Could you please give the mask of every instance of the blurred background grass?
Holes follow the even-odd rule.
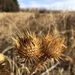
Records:
[[[0,52],[1,52],[8,47],[12,45],[12,39],[11,41],[10,37],[16,30],[17,29],[23,28],[26,27],[30,28],[31,31],[35,32],[37,36],[42,37],[48,33],[49,31],[52,34],[54,34],[54,36],[58,36],[58,35],[62,37],[64,36],[66,38],[65,43],[65,44],[67,47],[66,51],[65,49],[65,54],[70,56],[74,60],[73,63],[74,63],[73,66],[73,72],[75,72],[75,13],[73,12],[46,12],[42,13],[38,12],[20,12],[16,13],[0,13]],[[51,75],[58,75],[58,73],[55,69],[55,72],[54,69],[51,73]],[[70,71],[68,70],[69,71],[64,71],[63,75],[70,75]],[[38,75],[37,73],[36,75]]]

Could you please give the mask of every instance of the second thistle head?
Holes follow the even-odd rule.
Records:
[[[62,58],[65,46],[64,47],[64,43],[65,39],[64,38],[56,37],[53,36],[49,34],[47,34],[42,40],[42,42],[41,47],[42,51],[47,58],[52,58],[58,60],[61,58]]]

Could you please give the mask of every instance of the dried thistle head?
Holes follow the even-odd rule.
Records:
[[[45,53],[43,54],[49,58],[52,58],[57,60],[63,56],[64,49],[65,45],[64,47],[64,40],[66,39],[63,38],[55,37],[49,34],[47,34],[42,40],[41,48],[43,53]]]
[[[15,38],[12,38],[14,42],[14,44],[19,55],[20,56],[24,58],[25,58],[25,63],[36,62],[38,60],[39,60],[40,55],[41,55],[40,47],[39,38],[38,40],[35,34],[36,33],[32,33],[27,30],[24,30],[19,33],[17,33]]]
[[[1,52],[0,54],[0,64],[1,64],[5,61],[5,57]]]
[[[4,70],[6,66],[6,64],[5,60],[6,60],[4,55],[1,53],[0,54],[0,71]]]
[[[5,55],[1,53],[0,54],[0,75],[11,75],[11,72],[8,67],[9,67],[8,62]]]

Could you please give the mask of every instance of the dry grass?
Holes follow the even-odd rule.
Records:
[[[47,70],[49,69],[50,70],[49,68],[51,67],[50,61],[48,60],[47,62],[46,59],[47,59],[47,57],[49,58],[54,58],[54,59],[57,59],[62,57],[62,53],[64,52],[63,46],[64,47],[64,44],[67,46],[66,50],[65,50],[65,55],[67,55],[70,56],[72,59],[75,60],[75,56],[74,55],[75,55],[75,40],[74,39],[75,39],[75,14],[74,13],[69,13],[69,12],[61,12],[61,13],[43,13],[43,14],[40,14],[40,13],[30,13],[30,12],[24,12],[24,13],[20,12],[19,13],[0,13],[0,51],[2,53],[2,51],[5,56],[8,56],[6,58],[8,62],[7,64],[9,65],[10,64],[9,69],[8,69],[11,72],[11,75],[13,73],[14,74],[15,73],[17,75],[17,72],[19,75],[23,75],[24,74],[24,75],[28,75],[30,73],[30,71],[32,71],[32,68],[33,68],[33,71],[37,66],[40,65],[40,64],[37,63],[40,62],[42,65],[44,61],[46,61],[44,64],[44,65],[43,65],[44,69],[43,68],[39,72],[36,72],[37,74],[36,75],[41,75],[42,72],[44,71],[46,73],[45,71],[45,69]],[[39,39],[42,39],[43,42],[42,42],[43,44],[41,46],[43,46],[41,47],[42,49],[43,54],[45,54],[47,56],[46,58],[45,58],[45,56],[42,56],[42,58],[40,58],[40,60],[36,63],[36,66],[34,66],[34,63],[32,65],[29,65],[29,66],[28,65],[24,65],[24,62],[23,63],[15,63],[19,61],[20,62],[20,61],[24,61],[24,59],[20,59],[18,58],[13,54],[13,51],[14,49],[11,49],[12,47],[9,46],[12,46],[12,40],[11,40],[11,36],[16,32],[17,32],[17,30],[21,30],[22,28],[26,28],[27,27],[27,28],[30,28],[30,30],[31,32],[35,32],[35,34],[29,34],[29,35],[27,33],[28,37],[27,36],[22,37],[22,36],[24,33],[21,33],[19,34],[19,32],[18,32],[18,36],[15,36],[16,37],[16,39],[14,38],[14,40],[16,42],[15,45],[17,49],[20,53],[21,54],[20,56],[23,55],[25,57],[26,56],[28,57],[29,56],[30,57],[31,57],[30,60],[32,59],[32,60],[37,58],[34,57],[39,56],[40,52],[36,50],[39,50],[39,48],[40,46],[37,47],[37,45],[40,45],[38,44]],[[23,47],[20,47],[22,43],[23,44],[22,46],[24,46],[24,44],[23,44],[24,42],[20,41],[23,40],[24,38],[25,37],[26,40],[26,37],[29,38],[30,41],[31,42],[31,40],[30,39],[33,39],[32,41],[34,44],[30,43],[27,44],[26,48],[27,47],[27,51],[25,52],[23,50],[25,50],[25,49],[23,49]],[[58,70],[56,71],[56,70],[50,71],[49,74],[51,74],[51,75],[56,75],[57,74],[58,75],[59,72],[58,72]],[[70,74],[70,70],[68,69],[68,70],[63,72],[63,75],[69,75]],[[75,71],[75,64],[74,63],[75,63],[75,61],[73,61],[74,63],[72,63],[74,65],[72,66],[73,72]],[[64,39],[63,38],[56,38],[56,37],[65,37],[65,43],[64,43]],[[54,35],[53,36],[50,35],[47,35],[48,32]],[[72,60],[68,58],[68,60],[70,60],[67,64],[69,64],[70,61]],[[36,46],[36,49],[33,50],[34,47]],[[45,58],[43,61],[40,61],[42,59]],[[27,62],[31,62],[31,61],[28,61],[29,59],[28,60],[26,60]],[[63,57],[64,60],[68,61],[66,59],[64,59],[64,57]],[[63,61],[62,66],[65,62]],[[44,65],[48,65],[46,66],[46,69]],[[60,67],[58,69],[62,69]],[[28,56],[26,55],[27,52]],[[0,72],[1,75],[2,71]],[[7,47],[10,47],[10,48],[7,48]],[[31,52],[28,52],[28,51],[31,51]],[[38,37],[39,39],[36,38]],[[33,52],[31,50],[33,50]],[[14,62],[12,60],[14,60]],[[60,62],[61,60],[59,60]],[[38,68],[40,68],[39,66]],[[47,73],[46,75],[48,75]],[[72,75],[72,72],[71,75]],[[35,44],[35,46],[34,45]],[[46,47],[48,47],[46,48]],[[8,49],[6,50],[6,49]],[[21,49],[19,50],[19,49]],[[30,49],[28,50],[28,49]],[[18,59],[16,60],[16,59]],[[17,61],[17,60],[19,60]],[[65,65],[65,66],[67,66]],[[55,67],[57,67],[55,66]],[[6,71],[6,72],[8,72]],[[34,38],[34,39],[33,38]],[[64,44],[63,44],[64,43]],[[37,44],[37,45],[36,44]],[[31,46],[31,47],[30,47]],[[43,47],[43,48],[42,47]],[[32,48],[32,49],[31,48]],[[35,50],[35,51],[34,51]],[[44,51],[43,51],[44,50]],[[22,53],[22,54],[21,53]],[[14,58],[13,58],[14,57]],[[47,64],[46,64],[47,63]],[[27,67],[26,67],[27,66]],[[6,67],[7,68],[7,67]],[[34,67],[34,68],[33,68]],[[47,69],[48,68],[48,69]],[[15,72],[16,71],[16,72]]]

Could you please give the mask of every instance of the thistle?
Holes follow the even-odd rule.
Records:
[[[5,61],[5,57],[1,52],[0,54],[0,64],[1,64]]]
[[[19,56],[24,58],[25,59],[25,63],[29,63],[36,62],[38,61],[41,54],[40,46],[39,39],[38,40],[35,34],[36,33],[32,33],[27,30],[23,30],[22,32],[21,30],[19,34],[17,31],[16,37],[12,38],[14,42],[14,44],[16,48],[17,52]]]
[[[44,39],[38,40],[40,39],[36,37],[35,33],[31,33],[30,31],[26,30],[22,29],[24,30],[20,30],[22,31],[16,33],[14,38],[13,36],[12,38],[14,42],[14,46],[16,47],[16,55],[17,53],[19,57],[20,55],[20,57],[25,59],[25,63],[30,64],[28,63],[32,64],[33,62],[37,62],[37,61],[39,62],[35,65],[34,66],[31,70],[29,75],[30,75],[38,69],[40,69],[40,65],[41,66],[45,63],[47,59],[50,59],[51,61],[51,58],[57,60],[57,62],[60,58],[61,60],[63,55],[64,57],[63,51],[64,53],[64,48],[66,48],[66,46],[64,44],[65,39],[63,38],[57,37],[51,36],[53,35],[48,34],[44,37],[42,38]]]
[[[65,39],[63,38],[55,37],[49,34],[47,34],[47,35],[42,38],[44,39],[41,39],[41,42],[40,47],[42,55],[39,59],[40,59],[39,63],[32,69],[30,75],[34,73],[32,72],[37,72],[35,71],[39,70],[44,67],[45,66],[43,66],[48,59],[51,59],[49,60],[53,63],[54,60],[59,61],[60,58],[61,60],[63,55],[64,57],[63,51],[64,53],[64,48],[66,48],[66,46],[64,44]],[[52,60],[53,58],[53,62]]]
[[[5,69],[6,65],[5,64],[5,57],[1,52],[0,55],[0,71]]]
[[[64,38],[54,37],[52,35],[48,34],[42,39],[41,49],[44,54],[44,56],[45,56],[50,59],[51,58],[56,59],[54,60],[58,60],[61,59],[64,54],[63,55],[64,49],[65,48],[67,47],[64,45],[65,38],[64,40]]]
[[[0,54],[0,75],[10,75],[10,73],[7,68],[7,64],[5,56],[1,53]]]

